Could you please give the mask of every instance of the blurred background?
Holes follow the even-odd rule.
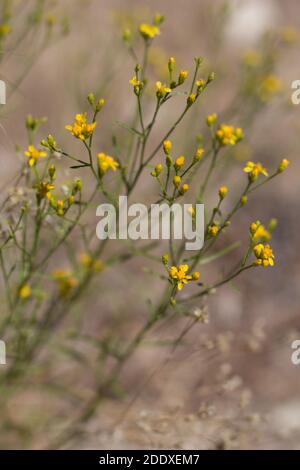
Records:
[[[239,240],[247,244],[249,223],[257,219],[266,224],[274,216],[279,222],[271,242],[277,258],[273,269],[250,271],[216,292],[207,302],[209,324],[197,324],[171,356],[169,345],[185,326],[176,324],[157,327],[123,370],[119,388],[114,396],[108,396],[80,437],[67,443],[70,448],[187,448],[193,449],[300,448],[300,367],[291,363],[291,341],[300,338],[299,309],[300,257],[298,248],[300,107],[291,103],[291,82],[300,78],[300,9],[298,1],[254,0],[175,0],[171,2],[154,0],[63,0],[43,2],[46,12],[46,32],[34,24],[30,29],[24,20],[34,2],[16,2],[15,27],[20,34],[1,61],[0,77],[7,83],[7,105],[1,109],[0,138],[2,196],[12,189],[11,180],[19,167],[22,151],[26,146],[25,119],[28,114],[38,117],[47,116],[48,120],[42,130],[41,138],[53,133],[61,147],[78,151],[77,143],[71,141],[64,129],[65,124],[72,122],[75,113],[87,110],[86,96],[90,91],[105,98],[107,104],[100,120],[95,138],[100,150],[111,152],[112,133],[126,144],[126,131],[118,124],[131,121],[134,111],[134,100],[129,82],[135,65],[121,37],[125,28],[136,30],[140,22],[150,22],[156,11],[165,14],[166,21],[150,55],[149,73],[152,80],[166,80],[168,57],[175,56],[179,68],[192,69],[194,56],[204,56],[203,76],[214,70],[216,79],[195,109],[176,131],[173,140],[177,155],[191,152],[198,135],[205,132],[205,119],[208,113],[217,112],[221,121],[244,127],[245,140],[225,153],[224,163],[211,185],[205,205],[213,204],[219,184],[226,184],[231,190],[227,203],[229,208],[243,186],[241,170],[247,160],[260,161],[268,168],[276,168],[281,158],[288,158],[292,164],[284,175],[254,194],[246,208],[239,213],[225,236],[226,244]],[[78,400],[84,401],[93,385],[93,374],[64,355],[46,348],[43,352],[43,378],[49,387],[41,389],[29,380],[8,406],[8,412],[19,432],[4,435],[1,446],[47,447],[52,434],[44,424],[50,422],[56,427],[69,418]],[[136,258],[96,279],[71,313],[79,321],[69,325],[85,334],[96,333],[106,338],[112,338],[116,329],[126,341],[147,317],[147,299],[154,300],[160,294],[160,281],[151,275],[151,260]],[[211,283],[237,261],[241,252],[237,251],[201,269],[206,282]],[[175,99],[161,114],[151,140],[155,146],[183,105]],[[140,203],[152,200],[158,190],[146,171],[133,198]],[[90,210],[88,222],[92,230],[96,224],[94,209]],[[63,379],[64,386],[74,391],[74,396],[58,392]],[[84,345],[88,364],[96,359]],[[76,176],[65,164],[65,179]],[[28,434],[21,432],[23,424],[36,429]]]

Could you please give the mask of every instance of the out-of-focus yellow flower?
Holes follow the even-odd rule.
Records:
[[[10,24],[6,23],[4,23],[0,25],[0,39],[4,38],[6,36],[10,33],[12,29]]]
[[[273,253],[273,251],[269,244],[263,245],[265,244],[260,243],[256,245],[255,245],[253,249],[254,255],[256,256],[257,260],[255,261],[255,265],[266,267],[274,265],[274,261],[275,257]]]
[[[261,174],[267,177],[268,176],[268,172],[267,171],[261,164],[262,163],[255,163],[251,161],[248,161],[243,171],[249,174],[249,180],[252,182],[254,182],[260,174]]]
[[[157,164],[154,169],[155,170],[151,172],[151,175],[154,177],[158,177],[161,173],[163,169],[163,168],[162,164]]]
[[[147,40],[152,39],[156,36],[160,34],[160,30],[158,26],[144,23],[142,23],[139,27],[139,31],[143,38]]]
[[[252,223],[250,226],[250,232],[252,240],[256,242],[260,240],[261,241],[268,241],[271,239],[271,235],[269,231],[265,228],[263,224],[260,223],[260,221],[259,221]]]
[[[243,139],[244,135],[243,130],[240,128],[225,124],[221,124],[218,129],[216,133],[216,137],[218,141],[222,146],[231,145],[236,145],[239,141]]]
[[[284,43],[285,42],[287,44],[293,44],[298,42],[299,40],[299,34],[298,30],[291,26],[286,26],[288,27],[283,28],[281,32],[281,37]]]
[[[216,237],[218,234],[220,230],[219,226],[217,224],[213,224],[209,226],[207,230],[209,235],[212,237]]]
[[[51,191],[55,189],[54,183],[53,185],[52,183],[45,181],[40,181],[36,187],[36,192],[37,198],[41,200],[42,199],[46,198],[50,199],[51,197]]]
[[[289,160],[285,159],[282,159],[278,167],[278,172],[281,173],[286,170],[290,163]]]
[[[71,291],[78,283],[77,279],[74,277],[70,271],[62,269],[58,269],[60,270],[55,270],[52,274],[52,275],[58,286],[59,292],[62,297],[67,297],[70,293]]]
[[[209,127],[213,125],[216,121],[218,117],[216,113],[214,113],[209,115],[208,115],[206,119],[207,124]]]
[[[100,260],[95,260],[87,253],[82,253],[80,256],[80,262],[83,267],[88,270],[91,270],[95,272],[99,272],[103,271],[105,266],[103,262]]]
[[[19,293],[19,298],[23,300],[25,300],[31,297],[32,291],[30,285],[27,283],[20,288]]]
[[[24,153],[24,155],[28,157],[28,165],[31,167],[35,166],[39,158],[43,158],[47,156],[47,153],[38,149],[33,145],[29,145],[27,150]]]
[[[62,217],[64,214],[64,201],[62,200],[57,200],[56,203],[56,212],[58,216]]]
[[[112,171],[116,171],[119,166],[118,162],[115,161],[114,158],[104,153],[98,153],[97,158],[98,166],[100,175],[103,176],[110,168]]]
[[[74,125],[66,125],[65,128],[69,131],[70,131],[73,136],[83,141],[89,138],[93,133],[96,127],[96,122],[88,123],[87,122],[87,114],[85,113],[83,114],[78,114],[75,116],[75,120],[73,124]]]
[[[177,289],[181,291],[184,285],[188,284],[189,281],[194,280],[198,280],[201,274],[197,272],[190,275],[187,274],[189,267],[188,265],[179,265],[178,267],[174,266],[173,266],[169,269],[169,273],[170,279],[176,282]]]
[[[258,94],[261,100],[265,102],[270,100],[274,95],[279,93],[282,89],[282,83],[280,79],[275,75],[271,74],[267,76],[262,79],[258,92]]]
[[[255,68],[256,67],[260,66],[262,62],[262,57],[259,51],[255,49],[250,49],[246,51],[245,51],[242,57],[242,61],[246,66]]]

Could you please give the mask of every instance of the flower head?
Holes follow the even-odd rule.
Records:
[[[169,270],[169,275],[171,280],[175,281],[177,289],[180,290],[190,281],[193,280],[197,281],[200,277],[200,273],[196,272],[191,275],[188,275],[187,273],[189,269],[189,265],[179,265],[178,267],[174,266],[172,266]]]
[[[222,146],[231,145],[236,145],[239,141],[243,139],[244,135],[243,130],[240,128],[235,127],[231,125],[223,124],[221,124],[218,129],[216,133],[216,137],[218,141]]]
[[[31,295],[32,293],[30,285],[27,283],[28,284],[24,284],[19,290],[19,298],[23,300],[24,300],[28,299]]]
[[[243,171],[249,174],[249,180],[252,182],[254,182],[258,177],[261,174],[267,177],[268,176],[268,172],[267,171],[261,164],[262,163],[255,163],[251,161],[248,161]]]
[[[50,199],[51,197],[51,191],[55,189],[55,185],[47,181],[40,181],[36,187],[36,194],[38,199],[40,200],[46,198]]]
[[[99,153],[97,156],[98,167],[100,175],[101,176],[103,176],[110,168],[112,171],[116,171],[119,165],[111,156],[107,155],[104,153]]]
[[[166,94],[170,93],[172,91],[171,88],[167,87],[166,85],[159,81],[157,81],[156,84],[156,94],[158,98],[161,98]]]
[[[275,257],[273,253],[273,251],[269,244],[263,245],[265,244],[260,243],[256,245],[255,245],[253,249],[254,254],[256,257],[255,265],[266,267],[274,265],[274,261]]]
[[[228,193],[228,188],[225,186],[221,186],[219,189],[219,196],[222,201],[227,195]]]
[[[143,38],[147,40],[152,39],[156,36],[160,34],[160,30],[158,26],[144,23],[142,23],[139,28],[139,31]]]
[[[75,120],[73,124],[74,125],[66,125],[65,127],[74,137],[84,141],[90,137],[91,137],[93,133],[96,126],[96,122],[88,123],[87,122],[87,114],[85,113],[83,114],[78,114],[75,116]]]
[[[82,253],[80,256],[80,262],[83,267],[87,270],[90,270],[94,272],[99,272],[103,271],[104,267],[104,263],[100,260],[95,260],[87,253]]]
[[[47,153],[38,149],[34,146],[33,145],[29,145],[27,150],[24,153],[24,155],[28,157],[28,165],[31,167],[35,166],[39,158],[42,158],[47,156]]]
[[[219,226],[218,225],[214,223],[215,224],[209,225],[207,230],[209,235],[212,237],[216,237],[218,234],[220,230]]]

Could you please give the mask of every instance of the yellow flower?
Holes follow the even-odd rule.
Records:
[[[183,166],[185,163],[185,157],[183,156],[179,156],[176,160],[174,165],[176,170],[178,170],[183,167]]]
[[[100,176],[103,176],[110,168],[112,171],[116,171],[119,166],[119,165],[111,156],[107,155],[104,153],[99,153],[97,156],[98,165]]]
[[[10,25],[8,23],[4,23],[0,25],[0,39],[1,39],[6,36],[10,33],[12,29]]]
[[[181,177],[179,176],[174,176],[173,181],[174,186],[178,188],[180,186],[181,182]]]
[[[36,187],[36,193],[39,200],[46,198],[50,199],[51,197],[51,191],[55,189],[54,183],[53,185],[52,183],[45,181],[41,181]]]
[[[200,276],[200,273],[196,272],[191,275],[188,275],[187,273],[189,269],[189,265],[179,265],[178,267],[174,266],[173,266],[169,269],[169,273],[170,279],[176,282],[177,289],[180,290],[190,281],[193,280],[198,280]]]
[[[261,174],[267,177],[268,176],[268,172],[267,171],[261,164],[262,163],[255,163],[251,161],[248,161],[245,168],[244,167],[244,172],[248,173],[249,175],[249,180],[252,182],[254,182],[260,174]]]
[[[280,79],[276,76],[272,74],[270,74],[263,79],[260,85],[258,93],[259,96],[262,101],[268,101],[274,95],[280,92],[282,88],[282,83]]]
[[[176,62],[174,57],[170,57],[168,63],[168,69],[171,74],[174,71]]]
[[[71,275],[70,271],[60,269],[53,272],[52,275],[58,286],[59,291],[60,295],[64,297],[68,296],[70,292],[77,284],[78,283],[76,278]]]
[[[87,253],[82,253],[80,256],[80,262],[83,267],[88,270],[91,270],[95,272],[99,272],[103,271],[104,267],[104,263],[100,260],[95,260]]]
[[[253,251],[257,259],[255,262],[255,265],[266,267],[274,265],[274,261],[275,257],[273,253],[272,249],[269,244],[265,245],[261,243],[254,246]]]
[[[208,115],[206,119],[207,124],[209,127],[213,125],[216,121],[218,116],[216,115],[218,114],[215,113]]]
[[[252,223],[250,226],[250,231],[252,240],[257,242],[259,240],[268,241],[271,239],[271,235],[269,231],[265,228],[263,224],[260,223],[260,221],[259,221]]]
[[[78,114],[75,116],[75,120],[73,124],[74,125],[66,125],[65,128],[69,131],[70,131],[73,136],[83,141],[89,138],[93,133],[96,126],[96,122],[91,123],[87,123],[87,114],[85,113],[83,114]]]
[[[32,290],[31,292],[31,288],[29,284],[25,284],[20,288],[19,292],[19,296],[22,300],[26,300],[27,299],[31,296]]]
[[[243,55],[242,60],[245,65],[249,67],[255,68],[261,65],[262,59],[261,55],[259,51],[254,49],[248,49]]]
[[[195,103],[196,99],[197,99],[197,95],[193,93],[189,95],[187,99],[187,105],[190,106]]]
[[[141,82],[142,81],[138,80],[137,76],[132,76],[134,77],[130,80],[129,81],[130,84],[134,87],[140,86]]]
[[[236,145],[239,141],[243,139],[244,135],[242,130],[241,128],[237,128],[233,126],[224,124],[221,124],[218,129],[216,133],[216,137],[219,142],[222,146],[231,145]]]
[[[180,187],[180,192],[181,194],[185,194],[189,189],[189,185],[187,184],[183,184],[181,188]]]
[[[139,31],[143,38],[147,40],[152,39],[156,36],[160,34],[160,30],[157,26],[149,24],[143,23],[142,23],[139,28]]]
[[[165,154],[168,155],[169,155],[172,149],[172,142],[169,140],[165,140],[163,143],[163,149]]]
[[[208,230],[208,234],[213,237],[216,237],[218,234],[220,230],[219,226],[215,224],[213,224],[209,226],[207,230]]]
[[[184,83],[188,76],[188,73],[190,73],[186,70],[181,70],[179,74],[178,83],[180,85]]]
[[[222,201],[227,195],[228,193],[228,188],[225,186],[223,186],[219,188],[219,196]]]
[[[24,153],[24,155],[28,157],[28,164],[30,167],[35,166],[39,158],[42,158],[47,156],[47,153],[38,149],[34,146],[33,145],[29,145],[27,150]]]
[[[204,149],[200,147],[196,150],[194,157],[194,162],[199,162],[202,158],[204,153]]]
[[[285,159],[283,159],[280,163],[278,167],[278,172],[281,173],[286,170],[286,169],[289,165],[289,160]]]
[[[159,81],[157,81],[156,84],[156,93],[158,98],[162,98],[164,95],[171,92],[171,88],[167,87],[166,85]]]
[[[64,201],[62,200],[57,200],[56,205],[56,211],[57,215],[61,217],[62,216],[64,215]]]

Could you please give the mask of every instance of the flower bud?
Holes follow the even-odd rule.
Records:
[[[219,196],[222,201],[227,195],[228,193],[228,188],[225,186],[223,186],[219,188]]]
[[[185,162],[185,157],[183,156],[179,156],[176,160],[174,166],[176,171],[177,170],[178,170],[182,168]]]
[[[281,160],[280,165],[279,163],[278,170],[276,170],[280,173],[281,173],[286,170],[289,165],[290,161],[286,159],[282,159],[284,160]]]
[[[172,142],[169,140],[165,140],[163,143],[163,149],[165,154],[168,155],[169,155],[172,149]]]
[[[90,105],[93,106],[95,101],[95,97],[93,93],[90,93],[87,98]]]
[[[182,85],[184,83],[188,76],[188,71],[186,70],[181,70],[179,74],[178,83],[180,85]]]
[[[213,125],[216,121],[218,116],[216,115],[218,114],[214,113],[210,115],[208,115],[206,120],[207,124],[209,127]]]
[[[192,93],[192,94],[189,95],[187,99],[187,104],[188,106],[192,106],[195,102],[197,98],[197,95]]]
[[[168,63],[168,69],[171,74],[174,71],[175,67],[175,61],[174,57],[170,57]]]
[[[202,158],[204,153],[204,149],[200,147],[196,150],[196,152],[194,156],[194,162],[199,162]]]
[[[180,186],[181,182],[181,177],[179,176],[174,176],[173,181],[174,186],[177,188]]]
[[[164,254],[162,257],[162,263],[166,266],[167,266],[169,261],[169,257],[168,254]]]
[[[51,179],[52,180],[53,180],[55,176],[56,170],[55,166],[52,164],[51,164],[48,170],[48,173]]]

